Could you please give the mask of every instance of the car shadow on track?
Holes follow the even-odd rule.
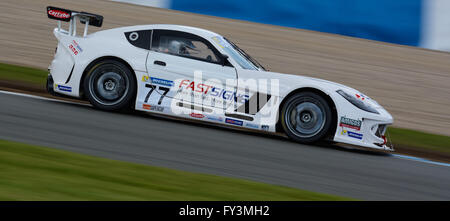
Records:
[[[299,144],[298,143],[288,138],[284,133],[280,132],[275,133],[271,133],[232,126],[222,125],[195,120],[191,120],[179,117],[174,117],[155,114],[138,111],[129,111],[125,112],[122,112],[122,114],[127,114],[147,118],[154,120],[163,121],[170,121],[176,123],[183,123],[183,124],[197,127],[201,127],[216,130],[224,131],[238,134],[242,134],[275,140],[282,142],[287,142],[295,144]],[[390,153],[367,149],[360,148],[353,146],[349,146],[345,144],[337,144],[333,142],[322,141],[317,143],[312,144],[308,144],[308,146],[312,146],[312,148],[318,148],[329,149],[337,151],[349,152],[350,153],[385,157],[393,155]]]
[[[234,126],[221,125],[192,119],[192,120],[180,117],[168,116],[155,113],[151,113],[133,110],[128,110],[117,112],[113,112],[100,110],[86,103],[68,102],[64,102],[60,104],[68,105],[79,108],[87,108],[96,111],[105,112],[111,114],[116,114],[149,119],[159,121],[168,121],[174,123],[187,125],[221,131],[225,131],[229,133],[243,134],[253,136],[275,140],[282,142],[287,142],[295,144],[299,144],[298,143],[288,138],[285,134],[280,132],[276,133],[271,133]],[[337,144],[333,142],[327,142],[323,141],[318,143],[305,145],[302,147],[315,148],[321,148],[330,150],[347,152],[351,153],[384,157],[393,155],[389,153],[372,150],[363,149],[343,144]]]

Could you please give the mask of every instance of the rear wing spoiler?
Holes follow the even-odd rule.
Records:
[[[82,24],[85,24],[83,38],[87,35],[88,30],[88,26],[91,25],[97,27],[101,27],[103,22],[103,16],[95,14],[84,12],[79,12],[71,10],[49,6],[47,8],[47,15],[49,19],[58,20],[58,31],[62,30],[61,29],[61,21],[70,22],[68,34],[72,36],[76,36],[76,24],[78,19]]]

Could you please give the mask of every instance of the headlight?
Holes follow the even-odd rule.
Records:
[[[342,96],[351,103],[360,109],[364,110],[365,111],[377,114],[379,114],[379,112],[374,108],[368,104],[347,93],[342,90],[337,90],[336,92]]]

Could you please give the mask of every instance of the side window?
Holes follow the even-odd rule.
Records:
[[[217,55],[218,53],[214,47],[208,42],[204,39],[198,36],[188,33],[178,31],[164,30],[154,30],[153,34],[152,45],[152,50],[173,55],[185,57],[209,62],[214,63],[219,63],[219,58]]]
[[[125,36],[129,43],[137,47],[149,50],[150,49],[150,45],[151,37],[152,30],[136,30],[138,31],[124,32]]]

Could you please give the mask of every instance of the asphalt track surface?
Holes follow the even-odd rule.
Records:
[[[129,114],[105,112],[95,109],[89,105],[76,104],[0,93],[0,139],[10,140],[62,149],[85,154],[113,159],[165,167],[187,171],[205,173],[246,179],[366,200],[450,200],[450,167],[397,158],[390,155],[347,150],[342,148],[301,145],[279,136],[272,136],[168,119],[139,113]]]

